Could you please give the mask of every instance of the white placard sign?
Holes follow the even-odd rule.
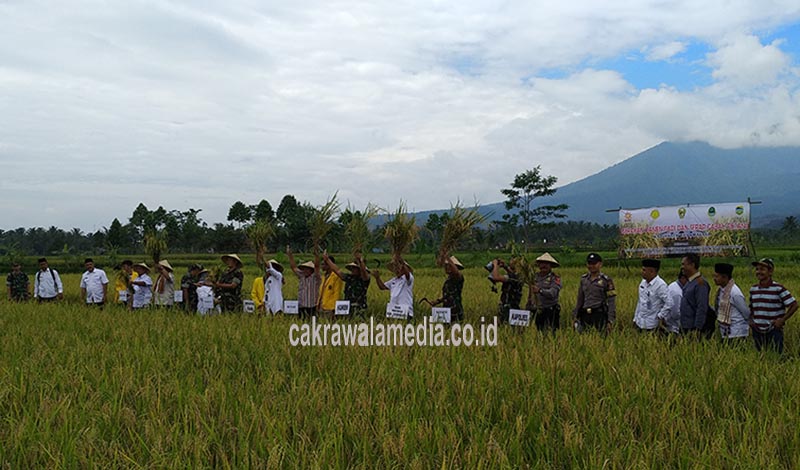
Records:
[[[126,290],[119,290],[118,292],[118,296],[119,302],[125,303],[128,299],[128,291]]]
[[[254,313],[255,311],[255,302],[251,300],[243,300],[243,311],[246,313]]]
[[[299,314],[299,300],[284,300],[284,306],[283,313],[286,314],[296,315]]]
[[[336,301],[335,315],[340,315],[345,316],[350,314],[350,301],[345,300],[343,301]]]
[[[433,307],[430,319],[431,323],[451,323],[451,308]]]
[[[509,312],[509,325],[515,326],[519,326],[528,327],[530,323],[531,312],[527,310],[521,310],[511,309]]]
[[[174,302],[179,303],[183,302],[183,291],[181,290],[177,290],[175,291],[174,292]]]
[[[409,311],[410,309],[408,305],[395,304],[389,303],[386,309],[386,318],[405,320],[409,318]]]

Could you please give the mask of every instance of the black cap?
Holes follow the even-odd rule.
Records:
[[[587,257],[587,261],[586,259],[587,264],[594,264],[598,262],[602,262],[602,258],[599,254],[595,253],[590,253]]]
[[[715,272],[719,274],[725,275],[731,278],[734,270],[734,266],[730,264],[726,263],[717,263],[714,268]]]
[[[200,271],[204,268],[203,267],[201,264],[199,264],[196,263],[189,266],[189,271],[197,270]]]
[[[643,259],[641,262],[642,266],[645,267],[656,268],[654,269],[659,270],[661,265],[661,261],[656,259]]]

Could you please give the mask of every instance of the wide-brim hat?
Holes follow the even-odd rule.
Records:
[[[168,271],[173,272],[174,270],[173,268],[167,260],[160,260],[158,264],[163,267],[167,269]]]
[[[145,264],[147,263],[142,262],[141,263],[137,263],[133,264],[133,267],[139,267],[144,269],[148,272],[150,271],[150,267]]]
[[[464,269],[464,265],[454,256],[450,256],[448,259],[450,263],[454,265],[458,270],[462,270]]]
[[[312,261],[308,261],[297,266],[300,268],[307,268],[313,270],[317,269],[316,268],[316,266],[314,262]]]
[[[559,262],[551,255],[547,252],[542,255],[536,258],[535,262],[546,262],[556,267],[560,266]]]
[[[345,268],[350,269],[361,269],[361,266],[358,264],[354,262],[351,262],[347,264],[346,263]],[[366,271],[368,273],[371,271],[367,268]]]
[[[233,259],[237,262],[240,267],[243,266],[243,263],[237,254],[227,254],[220,257],[223,261],[227,258],[229,258]]]
[[[276,260],[275,259],[271,259],[268,261],[268,265],[270,265],[277,271],[282,273],[284,269],[283,265]]]

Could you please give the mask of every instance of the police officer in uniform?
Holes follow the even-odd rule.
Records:
[[[576,329],[582,332],[585,328],[593,327],[602,332],[610,331],[616,318],[616,309],[615,300],[616,294],[613,279],[601,272],[602,266],[602,257],[596,253],[590,253],[587,257],[587,265],[588,273],[581,276],[576,305],[573,315]]]
[[[554,331],[560,328],[560,315],[559,294],[562,286],[560,277],[551,269],[561,266],[548,252],[536,258],[536,265],[539,270],[535,278],[534,283],[530,285],[528,301],[526,309],[534,313],[536,327],[540,331]]]

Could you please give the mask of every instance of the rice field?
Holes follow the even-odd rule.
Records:
[[[787,355],[758,354],[749,344],[732,348],[713,342],[667,341],[634,333],[631,324],[639,276],[638,269],[606,264],[604,271],[616,279],[618,295],[618,329],[606,339],[595,334],[578,335],[567,327],[553,337],[501,325],[497,347],[290,348],[288,334],[294,318],[239,315],[200,317],[172,311],[129,312],[113,305],[99,311],[79,304],[77,274],[63,275],[68,297],[63,305],[10,304],[3,298],[0,309],[0,460],[5,468],[56,467],[100,467],[433,468],[485,467],[582,468],[795,468],[800,466],[800,401],[798,316],[787,325]],[[471,267],[465,271],[464,303],[468,323],[479,324],[481,315],[494,315],[499,294],[492,293],[483,268]],[[437,298],[444,276],[432,257],[409,259],[416,268],[415,298]],[[558,269],[563,279],[562,326],[567,325],[575,300],[582,255],[566,256],[569,266]],[[800,295],[800,268],[778,258],[776,279]],[[369,291],[370,313],[381,318],[388,293],[376,290],[374,282]],[[745,289],[754,277],[741,259],[734,276]],[[678,260],[667,260],[661,274],[669,282],[677,270]],[[470,267],[485,264],[484,254],[460,256]],[[296,293],[297,280],[289,274],[284,292],[288,300]],[[251,266],[245,273],[246,292],[256,273]]]

